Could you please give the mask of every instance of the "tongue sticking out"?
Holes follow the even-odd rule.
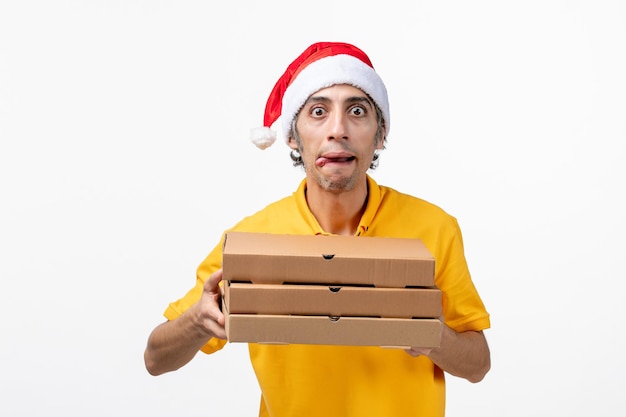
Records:
[[[329,163],[329,159],[324,157],[321,157],[316,160],[316,165],[319,167],[323,167],[328,161]]]
[[[336,158],[320,157],[316,160],[316,164],[318,167],[322,167],[331,162],[338,162],[336,163],[343,162],[348,162],[352,161],[355,157],[342,157]]]

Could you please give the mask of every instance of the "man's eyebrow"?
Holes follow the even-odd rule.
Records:
[[[371,107],[373,107],[373,102],[366,96],[354,96],[347,99],[346,102],[351,103],[364,103],[368,104]]]
[[[311,96],[306,100],[305,104],[308,104],[313,102],[318,103],[324,103],[332,101],[327,97],[323,96]]]

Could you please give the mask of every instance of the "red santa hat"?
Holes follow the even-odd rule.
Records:
[[[386,88],[382,80],[375,71],[371,62],[366,54],[358,48],[350,44],[333,42],[320,42],[311,45],[295,60],[290,64],[285,72],[276,83],[266,103],[263,127],[252,129],[251,139],[255,145],[261,149],[265,149],[273,144],[277,137],[287,142],[292,121],[308,98],[317,91],[338,84],[347,84],[357,87],[370,96],[382,111],[387,134],[390,128],[390,118],[388,98]]]

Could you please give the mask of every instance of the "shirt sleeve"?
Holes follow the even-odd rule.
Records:
[[[202,294],[205,282],[213,272],[217,271],[222,265],[222,248],[223,236],[222,239],[197,268],[195,286],[188,291],[183,297],[169,304],[163,315],[169,320],[173,320],[177,318],[199,300]],[[212,353],[223,348],[227,341],[222,339],[212,338],[200,349],[205,353]]]
[[[437,257],[435,283],[442,292],[443,300],[443,311],[446,324],[458,332],[469,331],[480,331],[490,327],[490,317],[478,292],[472,280],[466,261],[462,236],[460,228],[456,219],[452,218],[449,231],[450,235],[442,240],[441,254]]]

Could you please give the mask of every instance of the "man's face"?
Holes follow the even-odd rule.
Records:
[[[301,140],[300,147],[292,137],[289,141],[289,146],[299,151],[302,157],[307,177],[314,179],[319,186],[325,190],[335,192],[349,191],[357,184],[365,180],[365,176],[373,157],[375,149],[383,149],[383,139],[375,145],[375,137],[378,126],[376,112],[374,104],[363,91],[352,86],[341,84],[322,89],[311,95],[297,116],[296,127]]]

